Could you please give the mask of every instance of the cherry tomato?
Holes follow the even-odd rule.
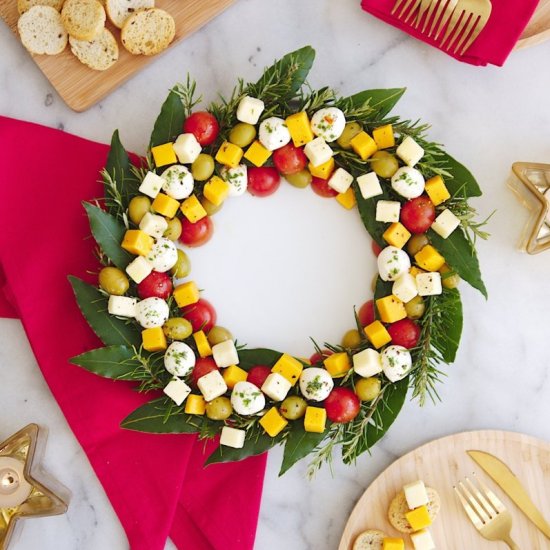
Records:
[[[137,291],[140,298],[144,299],[152,297],[157,297],[166,300],[171,295],[173,286],[171,278],[167,274],[153,271],[137,285]]]
[[[199,301],[182,309],[182,316],[190,322],[194,332],[201,330],[208,333],[216,323],[217,317],[216,311],[210,303],[204,299],[199,299]]]
[[[184,132],[193,134],[201,146],[206,146],[212,144],[216,139],[219,133],[219,125],[217,120],[212,114],[205,111],[199,111],[191,114],[185,121],[183,127]]]
[[[247,381],[255,385],[259,388],[261,387],[271,372],[271,367],[264,365],[254,365],[248,372]]]
[[[348,423],[356,417],[360,410],[360,401],[358,397],[350,388],[340,387],[336,387],[331,392],[325,401],[325,407],[328,419],[336,423]]]
[[[328,357],[333,354],[333,352],[327,349],[322,349],[321,352],[323,353],[315,352],[309,359],[310,362],[313,366],[319,363],[321,363]]]
[[[369,300],[362,305],[359,309],[357,314],[360,324],[364,327],[374,322],[375,318],[374,300]]]
[[[372,252],[377,258],[382,250],[382,247],[375,241],[372,241],[371,246]]]
[[[313,176],[311,183],[311,187],[315,193],[322,197],[330,198],[338,196],[338,192],[331,188],[328,184],[328,180],[323,179]]]
[[[279,188],[281,180],[280,176],[275,167],[248,167],[248,190],[253,196],[264,197],[271,195]]]
[[[214,227],[210,216],[206,216],[195,223],[191,222],[185,218],[182,219],[182,232],[179,239],[182,243],[189,247],[196,247],[201,246],[209,241],[212,236]]]
[[[414,348],[417,344],[420,337],[421,331],[418,325],[413,321],[407,318],[406,318],[391,324],[386,328],[392,339],[392,345],[399,345],[409,349]]]
[[[200,357],[196,359],[196,362],[191,373],[191,378],[192,384],[196,387],[199,379],[203,376],[211,372],[219,369],[215,362],[212,358],[200,358]]]
[[[400,221],[411,233],[418,234],[426,232],[430,227],[435,219],[435,208],[431,200],[426,195],[422,195],[407,202],[402,206],[400,214]]]
[[[307,158],[302,149],[295,146],[291,143],[290,143],[274,151],[272,157],[274,165],[281,174],[285,175],[294,174],[304,169],[307,164]]]

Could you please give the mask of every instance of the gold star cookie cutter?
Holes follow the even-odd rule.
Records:
[[[516,177],[509,181],[509,186],[523,205],[534,213],[529,219],[520,238],[520,247],[530,254],[536,254],[550,248],[550,214],[549,210],[550,198],[550,164],[515,162],[512,166],[512,170]]]
[[[0,550],[5,550],[13,536],[15,526],[18,520],[23,518],[51,516],[66,513],[67,507],[68,491],[55,481],[51,479],[51,484],[56,485],[56,492],[65,494],[63,498],[36,480],[30,472],[36,469],[33,464],[40,432],[38,425],[30,424],[0,444]],[[40,472],[42,478],[44,473]]]

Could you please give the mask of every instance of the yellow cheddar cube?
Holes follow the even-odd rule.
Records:
[[[173,291],[173,295],[178,306],[178,307],[182,308],[188,305],[194,304],[199,301],[199,290],[195,282],[189,281],[190,282],[183,283],[175,287]]]
[[[205,415],[206,405],[206,401],[202,395],[191,394],[186,398],[185,411],[186,414],[201,415]]]
[[[156,327],[154,328],[149,328],[142,331],[142,345],[145,350],[153,352],[165,350],[167,347],[167,343],[165,335],[161,327]]]
[[[121,243],[121,247],[131,253],[136,255],[145,256],[151,251],[154,243],[154,239],[142,230],[127,230]]]
[[[341,193],[336,196],[336,200],[346,209],[350,210],[356,205],[356,201],[355,194],[351,186],[345,193]]]
[[[451,196],[441,176],[438,175],[433,177],[426,181],[425,186],[425,190],[433,204],[436,206],[448,200]]]
[[[403,538],[391,538],[387,537],[383,539],[382,550],[405,550],[405,545]]]
[[[427,271],[433,272],[437,271],[445,264],[445,260],[443,256],[431,245],[426,245],[414,256],[415,260],[419,267]]]
[[[222,144],[215,157],[216,161],[229,167],[234,168],[238,166],[243,156],[243,149],[236,145],[226,141]]]
[[[260,419],[259,423],[264,429],[269,436],[274,437],[277,435],[287,426],[288,422],[278,411],[277,407],[273,407]]]
[[[227,197],[229,192],[230,187],[228,183],[221,178],[217,176],[213,176],[204,186],[203,190],[203,194],[206,199],[216,206],[220,206],[224,201]]]
[[[205,334],[202,330],[193,334],[193,338],[197,347],[197,350],[201,358],[204,358],[212,355],[212,349]]]
[[[365,327],[364,328],[364,332],[368,339],[377,350],[392,340],[390,335],[384,326],[379,320],[375,320],[375,321]]]
[[[393,294],[376,300],[376,306],[380,315],[382,322],[387,323],[392,323],[405,318],[407,315],[404,303]]]
[[[392,147],[395,145],[395,141],[392,124],[388,124],[377,128],[372,131],[373,138],[377,146],[378,150],[380,150]]]
[[[317,177],[323,179],[328,179],[331,175],[335,168],[335,161],[332,156],[328,161],[324,163],[317,166],[313,166],[312,163],[308,163],[308,168],[313,177]]]
[[[189,197],[181,204],[180,208],[185,217],[192,223],[195,223],[203,218],[207,216],[207,212],[194,194]]]
[[[323,433],[325,429],[326,421],[326,412],[325,408],[308,406],[306,409],[304,420],[304,430],[307,432],[319,433]]]
[[[398,248],[402,248],[411,237],[411,233],[399,222],[394,222],[385,231],[382,236],[387,243]]]
[[[178,201],[167,195],[163,193],[159,193],[154,200],[151,206],[155,212],[169,218],[173,218],[176,214],[180,205]]]
[[[244,158],[249,161],[257,167],[261,167],[270,157],[272,153],[266,148],[258,141],[254,141],[247,150],[245,154],[244,153]]]
[[[350,358],[346,352],[338,352],[340,353],[335,353],[326,358],[323,362],[325,367],[334,379],[335,378],[343,376],[350,370],[351,366]]]
[[[156,167],[160,167],[165,166],[171,164],[177,163],[177,157],[173,147],[173,143],[166,143],[151,148],[151,151]]]
[[[424,505],[406,513],[405,516],[410,525],[414,531],[418,531],[427,527],[433,524],[426,505]]]
[[[362,160],[365,160],[375,153],[378,150],[377,145],[373,138],[363,131],[360,131],[355,137],[351,139],[350,143],[352,148],[356,154],[360,156]]]
[[[224,369],[222,375],[224,380],[226,384],[229,389],[233,389],[237,383],[242,381],[246,381],[248,374],[245,370],[235,365],[231,365]]]
[[[285,353],[279,359],[272,368],[271,372],[280,374],[294,386],[302,373],[303,367],[302,363],[293,357]]]
[[[423,270],[416,266],[412,266],[409,271],[410,274],[414,277],[416,277],[418,274],[425,273],[427,272]]]
[[[291,115],[286,118],[286,124],[294,144],[297,147],[303,146],[314,139],[314,135],[312,131],[309,119],[306,112],[302,111]]]

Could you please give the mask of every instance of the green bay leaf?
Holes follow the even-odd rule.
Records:
[[[243,349],[238,351],[239,359],[239,367],[247,371],[256,365],[262,365],[273,366],[278,359],[284,354],[274,350],[263,348],[257,348],[255,349]]]
[[[407,88],[395,88],[393,89],[375,89],[362,91],[355,94],[343,101],[350,101],[354,107],[358,107],[367,103],[372,110],[372,114],[369,118],[376,120],[382,119],[389,113],[405,92]]]
[[[469,170],[463,165],[447,153],[441,150],[441,156],[437,158],[445,165],[445,169],[453,176],[452,179],[445,178],[445,184],[452,195],[461,189],[467,197],[478,197],[482,195],[482,192],[477,181]]]
[[[302,421],[291,421],[290,429],[285,441],[284,453],[279,475],[280,477],[289,470],[294,464],[314,451],[321,443],[328,433],[328,429],[321,433],[306,432],[303,427]]]
[[[100,348],[83,353],[70,359],[70,363],[80,366],[93,373],[103,377],[118,380],[136,380],[135,372],[141,365],[140,361],[136,358],[136,352],[132,347],[121,345],[114,345]]]
[[[174,141],[183,131],[183,126],[186,114],[184,106],[180,96],[175,92],[176,88],[172,88],[169,93],[161,108],[161,110],[155,122],[153,131],[151,135],[149,148],[153,147]]]
[[[442,295],[437,297],[438,301],[444,302],[439,309],[445,313],[433,320],[439,324],[437,334],[441,334],[441,338],[433,336],[431,340],[432,345],[440,352],[443,360],[447,363],[451,363],[455,360],[461,337],[463,325],[463,315],[461,298],[457,289],[445,289]]]
[[[281,442],[279,438],[272,438],[267,435],[263,435],[256,438],[246,439],[243,447],[238,449],[221,445],[212,453],[206,461],[205,465],[220,463],[231,462],[243,460],[251,456],[259,455],[264,453]]]
[[[389,187],[382,182],[382,189],[383,193],[375,197],[364,199],[361,194],[359,187],[355,180],[352,185],[356,200],[358,209],[363,225],[371,237],[377,244],[383,248],[387,246],[387,244],[383,238],[382,235],[386,229],[385,224],[376,221],[376,205],[379,200],[391,200],[391,197],[387,189]]]

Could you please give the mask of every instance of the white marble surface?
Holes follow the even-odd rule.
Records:
[[[550,162],[550,109],[548,105],[550,43],[513,54],[504,68],[476,68],[458,63],[360,12],[357,1],[296,0],[239,0],[235,6],[183,43],[173,49],[95,107],[80,115],[67,108],[8,29],[0,24],[2,51],[0,62],[0,113],[58,128],[105,143],[117,126],[128,149],[143,151],[151,126],[168,88],[189,71],[196,78],[207,101],[231,89],[237,76],[255,80],[261,68],[289,50],[311,43],[317,50],[317,61],[310,80],[313,86],[331,84],[346,94],[366,88],[408,86],[408,91],[395,111],[410,118],[419,117],[434,124],[432,135],[472,169],[486,192],[476,204],[482,216],[498,209],[490,224],[491,240],[478,246],[490,301],[464,285],[465,329],[460,353],[440,391],[443,403],[421,409],[409,403],[386,438],[354,467],[345,467],[336,459],[333,477],[326,467],[312,483],[304,480],[305,465],[299,465],[280,480],[277,475],[281,452],[270,453],[256,546],[257,550],[335,549],[353,504],[378,473],[398,456],[431,439],[462,430],[492,428],[521,431],[550,441],[549,323],[550,295],[547,291],[550,251],[533,258],[517,250],[516,243],[527,215],[506,186],[511,163],[517,160]],[[222,322],[251,345],[268,343],[302,355],[310,352],[307,336],[336,341],[351,322],[349,308],[367,298],[374,261],[355,220],[311,195],[286,189],[281,195],[258,205],[253,216],[220,217],[220,230],[211,247],[242,243],[230,270],[235,296],[240,296],[248,310],[236,313],[220,281],[206,285]],[[15,549],[98,550],[128,548],[125,536],[101,488],[43,380],[19,322],[0,319],[0,440],[32,420],[47,425],[51,429],[43,465],[74,493],[66,516],[26,522]],[[291,275],[269,259],[273,252],[300,263],[299,275]],[[335,259],[344,261],[345,271],[361,274],[350,279],[345,292],[334,283],[342,269]],[[216,257],[211,249],[198,254],[205,276]],[[326,211],[333,225],[342,223],[337,240],[327,230]],[[255,220],[265,216],[269,222],[250,232]],[[285,205],[292,204],[284,225],[279,214]],[[232,207],[242,214],[253,198]]]

